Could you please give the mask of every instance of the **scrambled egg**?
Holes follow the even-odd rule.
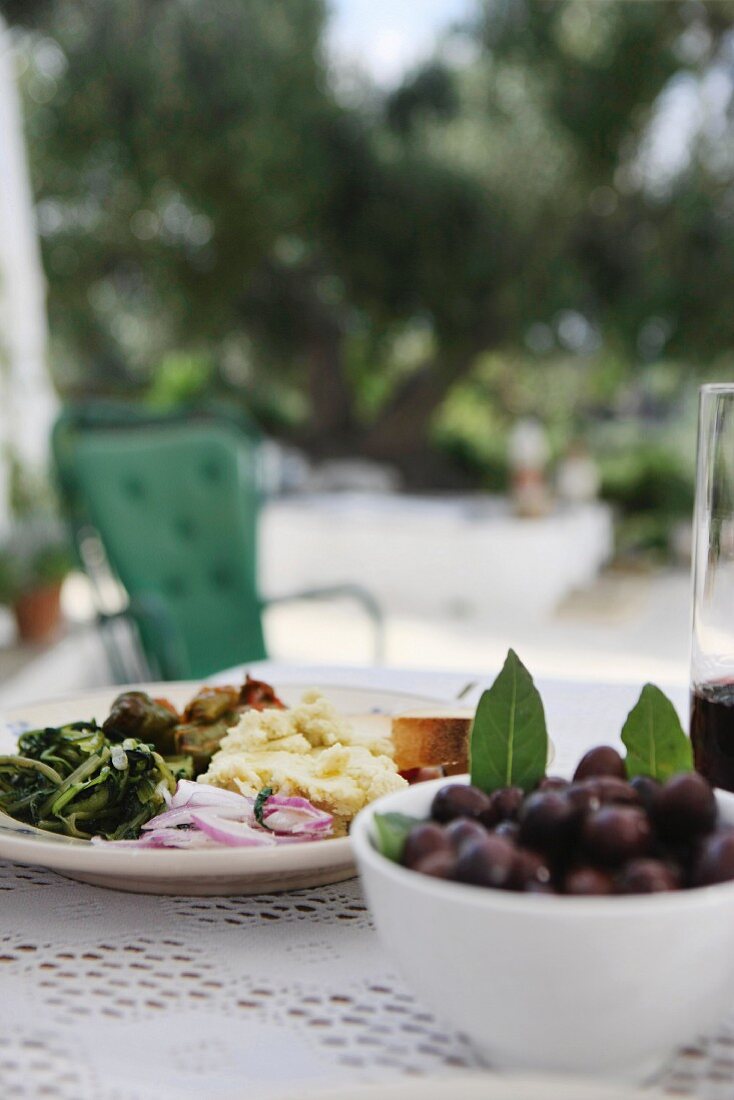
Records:
[[[354,729],[317,690],[304,692],[301,703],[289,709],[250,710],[244,713],[238,724],[227,732],[201,781],[252,796],[268,785],[279,793],[302,796],[334,816],[334,835],[344,834],[349,822],[363,806],[382,795],[406,786],[391,756],[392,744],[389,737],[378,737]]]

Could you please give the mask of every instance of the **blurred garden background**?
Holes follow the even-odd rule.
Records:
[[[513,500],[527,523],[552,519],[558,497],[579,505],[600,496],[615,524],[602,577],[578,576],[585,600],[570,590],[551,616],[517,618],[483,598],[480,617],[460,601],[447,610],[399,608],[388,626],[388,658],[475,667],[518,637],[551,672],[592,650],[623,668],[678,673],[687,658],[687,562],[693,489],[697,386],[734,376],[734,4],[727,0],[430,0],[401,4],[377,0],[1,0],[21,98],[35,214],[47,287],[48,367],[59,401],[120,398],[157,410],[214,399],[241,408],[274,444],[268,469],[272,494],[368,490],[442,501]],[[319,656],[315,643],[293,644],[294,635],[333,630],[332,650],[360,660],[360,641],[351,646],[347,611],[310,608],[276,612],[272,638],[287,656]],[[524,466],[530,469],[537,496],[523,509]],[[461,550],[444,568],[461,573]],[[438,510],[436,532],[451,519]]]

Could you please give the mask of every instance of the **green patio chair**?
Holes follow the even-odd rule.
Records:
[[[381,657],[382,629],[380,610],[372,597],[359,585],[336,585],[263,600],[257,588],[257,523],[260,499],[259,466],[260,437],[253,426],[230,410],[213,405],[161,415],[111,403],[96,403],[67,408],[54,426],[53,449],[58,479],[81,564],[93,582],[100,623],[115,677],[121,682],[138,679],[199,679],[233,665],[266,657],[261,612],[266,605],[286,600],[349,597],[359,600],[375,626],[375,660]],[[104,597],[104,571],[109,568],[128,596],[122,611],[110,611]],[[129,662],[129,644],[121,644],[118,631],[121,618],[133,627],[143,664]]]

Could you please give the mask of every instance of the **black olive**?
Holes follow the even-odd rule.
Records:
[[[617,878],[616,886],[619,893],[634,894],[664,892],[679,889],[681,878],[671,865],[661,860],[646,858],[640,858],[631,861],[623,867]]]
[[[456,876],[459,881],[480,886],[510,889],[514,880],[516,857],[516,850],[510,842],[500,837],[489,834],[483,839],[467,842],[462,848],[458,856],[456,867]]]
[[[661,790],[661,785],[658,781],[651,777],[646,775],[637,775],[630,780],[630,785],[637,793],[641,804],[650,815]]]
[[[490,828],[506,820],[515,821],[518,817],[524,798],[524,791],[518,787],[508,787],[495,790],[489,797],[489,806],[479,817],[483,824]]]
[[[424,856],[416,863],[413,869],[423,874],[438,878],[447,879],[455,878],[457,862],[456,855],[453,851],[439,850]]]
[[[536,888],[545,887],[551,885],[552,876],[551,870],[546,861],[539,853],[526,849],[518,849],[513,873],[512,884],[514,889],[524,891],[530,891]]]
[[[402,861],[405,866],[417,870],[417,864],[426,856],[442,851],[452,851],[451,843],[444,829],[434,823],[426,822],[414,826],[408,834],[403,850]]]
[[[614,882],[611,874],[601,869],[587,865],[582,865],[568,870],[563,883],[564,893],[577,896],[588,896],[607,895],[614,892]]]
[[[601,745],[591,749],[582,757],[573,776],[574,780],[580,780],[593,777],[610,776],[625,779],[626,775],[624,760],[616,749],[610,746]]]
[[[708,836],[704,841],[694,865],[692,878],[694,886],[704,886],[734,880],[734,831],[730,830]]]
[[[479,822],[473,819],[463,817],[455,819],[446,826],[444,831],[445,835],[449,840],[453,849],[457,851],[469,840],[481,839],[487,835],[487,831]]]
[[[623,863],[630,859],[647,854],[651,844],[652,834],[650,823],[644,811],[639,808],[613,805],[606,805],[591,813],[584,820],[581,833],[583,845],[592,860],[603,865],[615,866]]]
[[[711,832],[715,827],[717,815],[717,807],[713,789],[707,781],[697,772],[675,775],[663,785],[656,798],[653,809],[653,818],[658,831],[662,838],[673,841],[682,841]]]
[[[434,797],[431,809],[431,816],[435,821],[444,824],[460,817],[477,818],[488,809],[490,802],[488,796],[478,788],[470,785],[456,783],[447,785],[440,788]]]
[[[530,795],[523,806],[520,820],[519,843],[530,848],[548,855],[552,858],[563,853],[571,844],[576,828],[578,815],[574,807],[563,794],[555,791],[539,792]]]

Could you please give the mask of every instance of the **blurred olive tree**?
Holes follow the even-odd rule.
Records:
[[[604,389],[665,356],[706,366],[734,346],[734,317],[729,292],[734,274],[734,137],[731,107],[734,7],[728,0],[706,2],[487,0],[463,32],[463,62],[432,61],[388,95],[362,84],[361,94],[339,92],[324,52],[325,5],[316,0],[5,0],[6,16],[18,26],[30,149],[47,272],[56,379],[65,393],[146,389],[168,353],[217,364],[211,375],[241,395],[270,428],[316,455],[359,453],[397,463],[414,484],[441,483],[456,445],[437,450],[449,406],[492,404],[526,412],[563,392],[580,415],[610,400]],[[513,380],[524,372],[535,398]]]

